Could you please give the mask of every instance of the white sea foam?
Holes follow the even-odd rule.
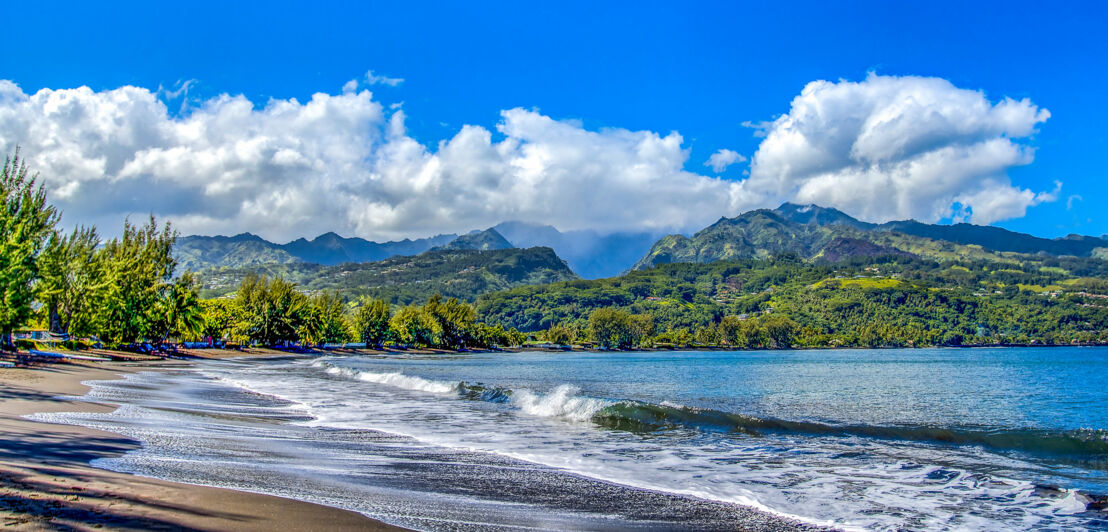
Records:
[[[601,409],[613,402],[578,395],[580,389],[571,385],[562,385],[545,394],[525,389],[513,390],[509,403],[524,413],[533,416],[552,418],[560,418],[573,421],[588,421]],[[327,374],[340,376],[365,382],[370,382],[410,390],[441,394],[457,393],[460,388],[460,383],[431,380],[398,372],[378,373],[332,365],[322,361],[317,361],[310,364],[314,367],[322,367]]]
[[[362,371],[334,366],[330,366],[324,371],[332,375],[340,375],[357,380],[376,383],[411,390],[442,394],[446,393],[457,392],[459,384],[430,380],[397,372],[381,373]]]
[[[384,430],[443,447],[496,453],[615,483],[747,505],[785,516],[803,516],[806,521],[850,529],[877,529],[905,527],[960,529],[993,529],[1019,523],[1019,528],[1078,524],[1085,504],[1078,493],[1061,490],[1055,495],[1039,495],[1034,484],[974,473],[975,452],[913,444],[893,447],[880,440],[849,438],[840,443],[798,436],[689,440],[645,439],[619,431],[597,431],[585,422],[612,402],[583,395],[575,386],[564,384],[540,391],[516,387],[503,404],[459,401],[459,384],[392,371],[395,366],[382,364],[373,371],[343,367],[341,360],[318,360],[298,364],[322,370],[256,373],[248,368],[232,368],[233,380],[242,387],[311,405],[314,426]],[[342,379],[365,382],[375,386],[353,386]],[[679,402],[661,401],[662,406],[680,408]]]
[[[601,409],[613,403],[604,400],[579,396],[579,388],[571,385],[560,385],[547,394],[539,394],[526,389],[516,390],[511,397],[510,404],[517,407],[523,412],[529,415],[544,417],[562,418],[574,421],[588,421]]]

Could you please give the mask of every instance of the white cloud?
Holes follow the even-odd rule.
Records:
[[[111,233],[127,215],[143,217],[150,212],[173,221],[183,233],[227,234],[248,230],[279,241],[331,231],[381,239],[470,230],[513,219],[553,224],[563,229],[698,228],[722,214],[735,212],[737,183],[683,171],[688,155],[680,135],[617,129],[593,131],[520,108],[503,111],[496,129],[504,140],[493,141],[493,132],[479,126],[465,126],[432,149],[406,135],[403,110],[387,110],[366,91],[344,90],[340,95],[314,94],[309,101],[272,100],[259,107],[241,96],[222,95],[197,105],[187,116],[172,117],[153,92],[134,86],[99,92],[90,89],[44,90],[28,95],[12,82],[0,81],[0,148],[10,153],[18,143],[32,168],[41,172],[53,199],[65,211],[65,223],[94,223]]]
[[[747,160],[744,156],[734,151],[727,149],[721,149],[711,155],[704,165],[712,168],[715,173],[721,173],[730,165],[743,162]]]
[[[1004,171],[1032,160],[1032,150],[1012,140],[1030,135],[1049,114],[1026,101],[991,103],[980,93],[958,89],[939,79],[870,77],[860,83],[813,82],[794,101],[789,113],[772,122],[744,181],[721,180],[684,170],[690,154],[680,134],[618,129],[587,130],[578,122],[556,120],[530,109],[502,110],[495,132],[469,124],[435,146],[425,146],[407,135],[403,110],[378,103],[369,91],[347,84],[338,95],[316,94],[306,101],[274,99],[258,106],[241,96],[224,95],[191,104],[187,113],[173,117],[155,92],[134,86],[96,92],[86,87],[24,93],[15,83],[0,80],[0,149],[9,154],[19,144],[31,167],[40,172],[67,224],[94,223],[110,235],[128,215],[141,218],[150,213],[172,220],[183,233],[226,234],[248,231],[279,241],[331,231],[374,239],[405,238],[485,227],[507,220],[552,224],[564,230],[589,228],[607,231],[630,229],[689,230],[754,207],[772,207],[785,200],[832,205],[868,219],[966,217],[978,223],[1022,215],[1027,207],[1056,198],[1059,192],[1035,192],[1012,186]],[[743,161],[738,153],[723,149],[712,156],[719,165]]]
[[[1057,194],[1036,192],[1011,185],[1006,170],[1033,161],[1034,149],[1015,140],[1032,136],[1037,126],[1051,115],[1025,99],[990,102],[982,92],[960,89],[940,78],[878,76],[871,73],[863,82],[811,82],[792,102],[790,112],[774,120],[751,162],[751,176],[743,185],[743,192],[750,198],[788,200],[832,206],[874,222],[909,217],[929,222],[957,215],[952,208],[958,202],[971,222],[983,224],[1024,215],[1027,207],[1055,199]]]
[[[376,74],[370,69],[365,76],[366,83],[370,85],[385,85],[394,87],[399,85],[404,82],[404,78],[393,78],[383,75]]]

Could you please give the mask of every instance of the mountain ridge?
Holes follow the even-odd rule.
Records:
[[[852,249],[861,256],[869,256],[879,250],[938,258],[948,258],[952,255],[969,256],[984,254],[998,257],[1009,253],[1108,258],[1108,240],[1098,237],[1074,235],[1053,239],[1048,239],[993,226],[981,226],[963,223],[949,225],[927,224],[913,220],[895,221],[878,224],[861,221],[833,208],[785,203],[775,209],[755,209],[731,218],[723,217],[689,237],[681,235],[668,235],[657,241],[632,269],[641,269],[672,262],[710,262],[736,259],[765,258],[784,253],[792,253],[807,259],[816,259],[827,255],[842,258],[850,255]],[[834,241],[838,245],[829,255],[823,252]]]
[[[434,249],[412,256],[395,256],[379,261],[330,265],[300,262],[280,264],[275,263],[234,268],[227,267],[209,268],[198,273],[202,297],[220,297],[234,291],[245,277],[251,273],[283,278],[296,283],[305,291],[335,291],[348,298],[367,296],[384,299],[396,304],[421,303],[433,294],[473,301],[481,294],[526,285],[577,280],[578,276],[549,247],[513,248],[492,250],[454,249]]]
[[[419,239],[409,239],[379,243],[355,237],[343,237],[333,232],[324,233],[312,239],[300,238],[284,244],[276,244],[249,232],[231,236],[214,236],[192,235],[180,238],[174,250],[181,270],[199,271],[215,267],[237,267],[266,264],[312,263],[331,266],[349,262],[356,263],[380,261],[395,256],[413,256],[435,248],[452,247],[458,249],[493,249],[549,247],[576,273],[584,278],[612,277],[628,270],[650,247],[661,234],[648,232],[621,232],[605,234],[589,230],[561,231],[552,226],[514,221],[508,221],[489,228],[460,235],[445,234]],[[485,243],[474,245],[472,240],[486,238]]]
[[[411,256],[442,247],[493,249],[549,247],[580,277],[588,279],[614,277],[631,270],[669,262],[705,262],[734,258],[763,258],[782,253],[793,253],[812,260],[874,253],[880,250],[934,257],[964,254],[1045,253],[1049,255],[1108,258],[1108,237],[1073,235],[1050,239],[996,227],[967,224],[928,224],[912,220],[891,221],[879,224],[861,221],[835,208],[785,203],[775,209],[756,209],[731,218],[725,217],[691,235],[633,232],[601,233],[590,230],[561,231],[552,226],[515,221],[503,222],[484,230],[380,243],[328,232],[311,239],[301,238],[279,245],[247,232],[231,236],[187,236],[179,239],[175,251],[181,270],[198,271],[213,267],[238,267],[302,262],[329,265],[380,261],[395,256]],[[824,249],[834,241],[836,247],[825,253]]]

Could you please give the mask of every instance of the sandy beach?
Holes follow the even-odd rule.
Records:
[[[101,470],[88,465],[91,459],[118,455],[137,447],[138,443],[118,435],[75,426],[40,423],[22,418],[25,414],[48,412],[113,411],[114,405],[62,400],[58,395],[83,395],[87,389],[81,381],[112,379],[123,373],[173,366],[175,360],[133,364],[63,364],[34,368],[0,369],[0,517],[6,530],[159,530],[399,530],[357,513],[278,497],[176,483]]]

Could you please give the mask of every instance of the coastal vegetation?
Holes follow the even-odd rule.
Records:
[[[527,285],[570,280],[578,278],[549,247],[486,250],[468,249],[439,249],[427,251],[414,256],[398,256],[374,262],[341,264],[333,266],[305,263],[279,263],[237,268],[210,268],[197,273],[202,295],[207,298],[219,297],[233,293],[245,278],[254,273],[293,281],[307,291],[336,291],[351,299],[357,299],[364,296],[384,300],[397,305],[423,303],[436,294],[472,303],[481,294]]]
[[[6,160],[0,175],[0,320],[3,347],[13,346],[12,331],[28,325],[48,329],[60,338],[88,338],[111,347],[147,349],[169,341],[206,340],[213,343],[225,340],[258,345],[318,345],[359,340],[378,347],[387,341],[405,345],[453,349],[515,345],[524,341],[518,332],[477,322],[473,305],[434,293],[422,305],[406,304],[392,314],[392,303],[365,295],[352,302],[335,290],[306,290],[287,279],[247,273],[228,299],[201,299],[201,286],[192,272],[178,273],[173,250],[178,235],[169,224],[161,225],[152,217],[142,226],[125,221],[121,236],[103,241],[95,227],[80,227],[67,234],[57,228],[59,213],[48,203],[45,190],[16,154]],[[440,251],[432,255],[429,268],[457,268],[459,260],[473,272],[495,271],[507,278],[534,273],[525,267],[530,255],[474,256],[464,250]],[[555,256],[552,263],[562,268],[562,279],[573,275]],[[548,261],[552,251],[539,249],[533,255]]]
[[[997,262],[985,260],[939,261],[903,255],[852,258],[833,263],[806,261],[788,254],[766,259],[664,264],[616,278],[529,286],[483,295],[476,304],[482,321],[527,332],[548,331],[564,338],[569,330],[574,342],[592,341],[608,347],[651,345],[759,347],[852,347],[1088,343],[1108,341],[1108,264],[1098,259],[1067,257],[1026,257],[1018,262]],[[653,334],[633,333],[651,328],[630,323],[633,316],[651,318]]]
[[[126,221],[119,237],[103,240],[95,227],[80,227],[66,233],[57,228],[59,214],[47,201],[46,192],[16,154],[6,161],[0,181],[0,289],[0,332],[9,346],[13,330],[27,326],[45,328],[62,337],[89,338],[108,346],[133,348],[181,340],[275,346],[363,343],[368,347],[403,346],[460,349],[512,346],[531,341],[562,346],[576,344],[611,349],[696,346],[741,348],[846,347],[1108,343],[1108,262],[1097,257],[1101,239],[1069,237],[1059,244],[1029,236],[1008,247],[1075,249],[1086,256],[996,251],[970,242],[997,237],[997,231],[963,226],[950,231],[914,225],[867,225],[832,209],[781,207],[722,220],[689,238],[674,236],[662,238],[633,270],[619,277],[581,281],[549,247],[514,248],[495,230],[471,233],[435,250],[373,262],[333,265],[287,262],[180,272],[175,252],[177,232],[151,218],[142,226]],[[945,231],[960,242],[930,239]]]

